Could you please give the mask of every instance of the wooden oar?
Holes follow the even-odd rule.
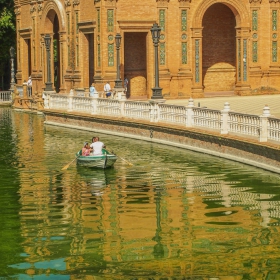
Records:
[[[133,164],[127,160],[119,156],[116,157],[118,157],[124,161],[128,164],[132,166],[133,166]],[[111,154],[115,154],[115,153],[111,151],[106,148]]]
[[[75,157],[75,158],[61,169],[62,170],[64,170],[68,169],[69,166],[75,161],[77,157]]]

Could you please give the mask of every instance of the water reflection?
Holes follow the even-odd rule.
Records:
[[[279,279],[280,253],[279,216],[280,212],[279,179],[278,175],[232,162],[165,146],[105,135],[99,135],[107,146],[135,164],[131,166],[118,159],[114,168],[106,170],[93,170],[72,164],[67,171],[61,171],[62,167],[71,160],[84,141],[92,139],[92,133],[61,128],[44,126],[42,117],[30,114],[24,114],[6,109],[0,109],[0,148],[3,154],[0,163],[1,210],[0,255],[5,257],[0,264],[0,277],[30,279],[186,279]]]

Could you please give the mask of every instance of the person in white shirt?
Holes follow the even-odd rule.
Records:
[[[91,143],[90,147],[92,150],[92,152],[94,156],[97,155],[102,155],[103,153],[102,154],[102,149],[106,147],[105,146],[103,142],[99,141],[99,137],[93,137],[92,140],[92,145]]]
[[[111,96],[111,88],[109,82],[107,82],[104,86],[104,91],[106,95],[107,98]]]
[[[27,86],[28,96],[31,97],[32,95],[32,79],[30,75],[29,78],[27,82]]]

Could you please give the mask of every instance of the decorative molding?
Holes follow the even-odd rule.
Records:
[[[42,3],[38,3],[38,12],[42,11],[43,9],[43,4]]]
[[[36,11],[36,6],[34,4],[32,7],[31,5],[30,12],[31,13],[32,13]]]
[[[15,15],[20,15],[21,11],[20,7],[16,7],[18,8],[15,8],[14,13],[15,11]]]
[[[191,0],[178,0],[178,2],[182,2],[191,3]]]
[[[79,22],[78,24],[79,30],[85,34],[89,34],[94,32],[94,28],[96,27],[96,22],[94,21],[86,21],[84,22]]]
[[[80,4],[80,0],[73,0],[73,6],[78,6]]]
[[[269,0],[269,3],[280,3],[280,0]]]
[[[71,6],[71,1],[70,0],[66,0],[64,1],[65,7],[67,7]]]
[[[159,8],[162,8],[166,7],[167,9],[168,5],[168,4],[170,0],[156,0],[157,4],[158,9]]]
[[[261,4],[262,0],[249,0],[250,3],[257,4]]]

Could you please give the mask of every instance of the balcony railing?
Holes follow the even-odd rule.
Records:
[[[225,102],[223,110],[214,110],[207,108],[195,107],[193,99],[189,99],[188,106],[171,105],[152,101],[150,102],[134,101],[118,99],[110,99],[94,97],[87,97],[56,94],[45,94],[44,107],[47,109],[55,109],[72,112],[80,112],[95,115],[126,117],[131,119],[144,120],[151,122],[172,123],[181,126],[205,129],[217,132],[221,134],[232,134],[257,139],[261,142],[266,142],[269,140],[280,142],[280,119],[271,117],[269,107],[265,106],[263,109],[263,114],[260,116],[249,114],[238,113],[230,110],[229,103]]]

